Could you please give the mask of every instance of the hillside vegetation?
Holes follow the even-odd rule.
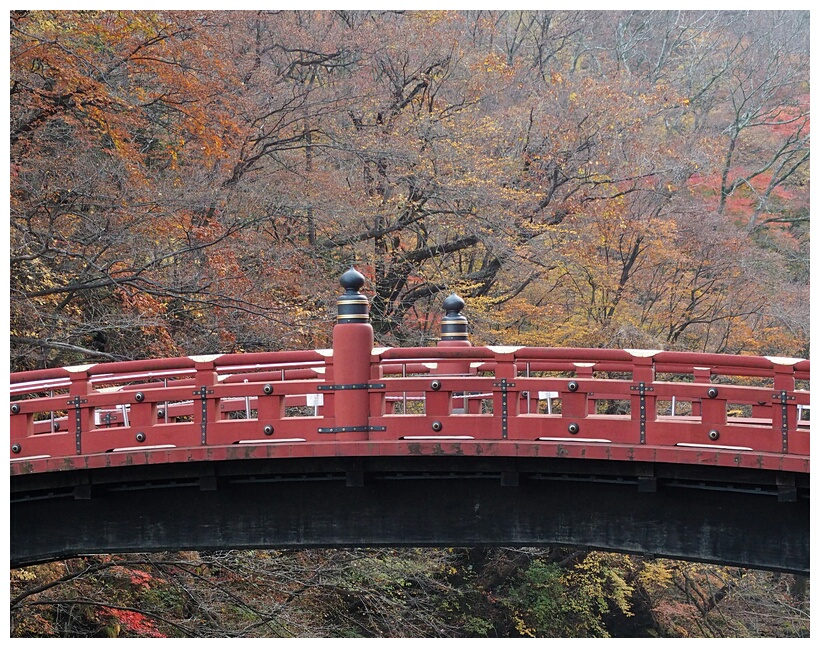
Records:
[[[353,262],[367,276],[377,345],[427,345],[436,334],[443,298],[453,290],[466,299],[474,343],[681,349],[809,357],[809,17],[807,12],[19,12],[11,14],[11,369],[18,370],[120,359],[329,346],[338,276]]]

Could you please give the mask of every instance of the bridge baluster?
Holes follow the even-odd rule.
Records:
[[[629,351],[633,357],[632,383],[631,388],[631,402],[630,409],[633,422],[637,422],[639,435],[638,443],[647,444],[647,431],[652,425],[656,418],[656,398],[654,394],[655,369],[653,357],[658,351]]]
[[[369,391],[369,417],[381,417],[385,415],[387,407],[386,394],[384,391]],[[380,382],[384,377],[384,368],[381,363],[381,354],[385,349],[371,351],[370,359],[370,381]]]
[[[789,450],[790,438],[797,436],[797,405],[794,393],[795,388],[794,365],[797,361],[782,360],[773,360],[774,372],[774,391],[772,396],[774,405],[772,409],[773,428],[781,430],[782,452],[786,454]]]
[[[34,454],[30,452],[28,440],[34,436],[34,413],[29,411],[25,411],[25,401],[15,401],[12,405],[10,424],[10,441],[11,455],[12,459],[22,456]]]
[[[68,426],[69,432],[75,435],[76,454],[82,454],[82,433],[90,431],[94,427],[93,408],[88,405],[88,396],[92,388],[89,381],[89,370],[92,365],[84,365],[75,367],[67,367],[66,370],[70,372],[70,383],[69,392],[70,400],[66,402],[69,408],[68,417]]]
[[[520,347],[494,348],[496,354],[495,363],[495,379],[493,383],[493,415],[501,420],[501,434],[503,440],[510,437],[510,419],[518,416],[520,409],[519,397],[520,391],[515,382],[517,375],[517,366],[515,362],[515,353]]]
[[[719,389],[716,397],[712,398],[707,397],[700,400],[701,420],[705,427],[716,430],[720,433],[727,422],[727,406],[726,408],[727,399],[721,395],[721,391]]]
[[[208,426],[217,422],[221,416],[219,408],[219,399],[214,397],[214,387],[217,383],[217,374],[214,361],[217,356],[200,356],[192,358],[196,370],[195,379],[196,389],[192,391],[194,402],[194,422],[200,427],[200,445],[208,445]]]
[[[779,362],[774,362],[774,389],[779,391],[781,390],[792,391],[795,389],[794,364],[782,364]]]
[[[594,375],[593,371],[594,363],[583,363],[577,362],[572,364],[574,364],[576,377],[582,379],[593,379]],[[597,400],[593,398],[589,398],[587,401],[587,414],[597,414]]]
[[[157,421],[157,403],[147,401],[144,397],[144,391],[132,393],[131,395],[134,399],[129,405],[128,423],[131,428],[144,430],[153,426]],[[136,394],[142,394],[141,398],[136,398]]]
[[[588,395],[585,387],[582,387],[581,384],[574,380],[569,380],[564,390],[560,391],[562,417],[566,419],[582,419],[586,418],[587,410]]]
[[[694,367],[693,370],[694,382],[697,384],[703,383],[704,384],[711,384],[712,369],[708,367]],[[692,416],[702,416],[701,400],[692,401]]]
[[[698,442],[714,441],[720,438],[720,435],[727,423],[727,399],[721,392],[720,388],[711,389],[704,386],[703,391],[703,397],[692,402],[692,415],[700,416],[704,435]],[[694,383],[707,385],[711,384],[712,368],[706,367],[693,367]]]
[[[319,352],[324,356],[324,384],[319,388],[322,395],[323,404],[321,410],[324,420],[332,422],[335,418],[335,393],[332,388],[335,383],[335,374],[334,355],[332,350],[324,349]]]

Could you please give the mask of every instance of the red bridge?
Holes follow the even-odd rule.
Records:
[[[797,572],[809,572],[809,360],[664,351],[471,346],[461,300],[454,295],[446,300],[440,343],[432,348],[374,348],[362,276],[351,270],[343,276],[332,349],[186,357],[89,365],[11,374],[11,561],[14,566],[82,553],[250,547],[499,544],[514,545],[567,544]]]

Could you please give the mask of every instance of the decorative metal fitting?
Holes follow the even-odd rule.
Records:
[[[11,405],[11,412],[14,414],[16,414],[20,412],[20,408],[19,404],[16,403]]]
[[[439,421],[434,421],[432,424],[432,430],[436,432],[440,431],[443,427],[442,423]]]
[[[11,449],[14,454],[18,454],[21,452],[21,448],[20,444],[14,444],[12,445]]]
[[[719,439],[720,435],[719,431],[715,429],[711,429],[708,434],[710,440],[715,441]]]
[[[712,399],[716,398],[718,394],[718,389],[714,387],[711,387],[707,392],[708,398]]]
[[[263,393],[267,395],[268,395],[272,394],[273,390],[273,388],[271,384],[265,384],[263,388]]]
[[[143,402],[145,397],[143,393],[138,391],[135,395],[135,400],[139,403]]]
[[[345,293],[337,298],[337,324],[350,323],[369,323],[369,302],[366,296],[358,292],[365,282],[365,277],[352,267],[340,277],[340,285],[345,289]]]
[[[137,442],[141,443],[145,441],[146,439],[146,434],[142,432],[138,432],[135,436]]]
[[[436,391],[440,390],[442,385],[440,380],[433,380],[430,385],[432,390]]]
[[[445,299],[442,305],[446,312],[441,321],[441,336],[442,340],[468,340],[467,319],[461,313],[465,306],[464,300],[454,293]]]
[[[579,386],[577,382],[573,381],[570,381],[567,386],[569,390],[569,391],[573,392],[577,391]]]
[[[568,426],[568,430],[570,434],[576,434],[580,431],[580,427],[579,424],[575,423],[570,423]]]
[[[158,409],[157,412],[157,417],[160,418],[164,418],[165,416],[165,410],[163,409]]]
[[[55,421],[52,427],[54,432],[59,431],[60,427],[60,423],[57,421]]]
[[[265,435],[270,436],[274,433],[274,429],[272,425],[268,425],[264,426],[263,431]]]

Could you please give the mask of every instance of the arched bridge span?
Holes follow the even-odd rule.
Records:
[[[809,360],[664,351],[470,346],[460,308],[450,308],[442,323],[442,342],[431,348],[375,348],[357,286],[344,286],[332,349],[192,357],[98,364],[11,375],[11,563],[19,565],[83,553],[257,547],[413,545],[575,545],[804,573],[809,570]]]

